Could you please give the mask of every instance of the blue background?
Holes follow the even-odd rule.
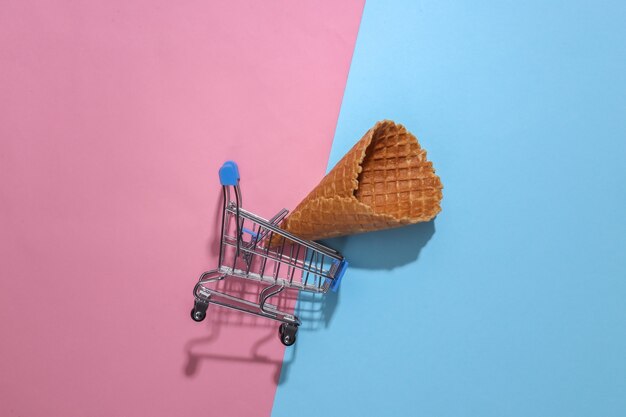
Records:
[[[295,346],[288,349],[272,416],[313,416],[626,416],[626,29],[626,2],[562,1],[437,2],[367,2],[330,158],[329,168],[379,119],[388,118],[404,124],[421,141],[444,184],[443,210],[433,223],[332,240],[352,263],[339,292],[324,299],[318,312],[305,296],[299,305],[305,321]]]

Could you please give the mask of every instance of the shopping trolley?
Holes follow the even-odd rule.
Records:
[[[281,229],[280,225],[289,210],[283,209],[268,221],[242,208],[242,198],[239,183],[240,178],[237,163],[228,160],[218,171],[223,193],[223,204],[218,268],[204,272],[194,288],[194,306],[191,312],[192,320],[199,322],[205,318],[209,303],[281,322],[279,329],[279,338],[284,345],[289,346],[295,343],[297,330],[301,322],[297,316],[280,310],[268,301],[286,289],[325,294],[330,289],[336,292],[348,265],[340,253],[319,243],[302,239]],[[220,280],[241,279],[254,280],[263,286],[255,299],[238,297],[219,288]]]

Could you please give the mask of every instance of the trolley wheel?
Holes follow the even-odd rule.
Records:
[[[286,346],[290,346],[294,344],[296,340],[296,335],[298,328],[296,325],[286,324],[288,323],[282,323],[279,328],[279,336],[282,343]]]
[[[198,311],[194,308],[191,311],[191,317],[194,321],[199,322],[203,321],[204,320],[206,316],[206,312]]]

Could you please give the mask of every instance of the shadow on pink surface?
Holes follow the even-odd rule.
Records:
[[[274,367],[273,380],[275,384],[284,383],[288,374],[288,366],[295,361],[298,343],[286,348],[292,352],[285,359],[273,357],[265,352],[274,344],[279,344],[278,322],[215,305],[209,305],[206,321],[198,324],[209,329],[206,336],[190,339],[185,345],[186,361],[183,366],[183,374],[190,378],[203,371],[202,363],[214,361],[252,363]],[[294,290],[287,290],[274,300],[279,310],[292,311],[303,321],[298,331],[314,331],[329,325],[338,300],[338,293],[330,292],[326,294],[299,293]],[[217,348],[220,338],[224,332],[236,328],[246,328],[257,334],[256,340],[241,352],[227,354]],[[237,297],[248,299],[257,298],[264,286],[252,281],[229,277],[223,281],[222,291]]]
[[[183,369],[184,375],[190,378],[203,371],[202,365],[211,361],[253,363],[274,367],[273,379],[275,384],[283,384],[288,378],[290,365],[295,361],[298,343],[290,347],[291,353],[284,358],[276,358],[266,353],[268,347],[279,343],[277,322],[215,305],[211,305],[207,312],[207,320],[200,325],[207,327],[208,332],[206,336],[189,340],[185,345],[186,359]],[[389,270],[417,260],[421,251],[435,233],[434,221],[405,227],[333,239],[326,241],[330,246],[343,252],[353,268],[377,270]],[[334,313],[338,305],[340,292],[330,292],[322,294],[286,290],[273,301],[281,311],[293,311],[302,321],[299,331],[314,331],[329,327]],[[218,349],[218,342],[224,332],[236,328],[246,328],[257,334],[254,342],[241,352],[225,353],[223,349]],[[221,290],[236,297],[252,300],[257,299],[264,286],[257,282],[230,277],[219,283]],[[212,253],[217,256],[219,248],[219,235],[215,234],[210,245]],[[383,250],[383,247],[394,248],[393,251]],[[215,224],[215,231],[219,224],[219,217]]]
[[[191,339],[185,343],[186,360],[183,369],[183,374],[190,379],[202,371],[202,363],[216,361],[260,364],[274,367],[273,382],[278,384],[283,382],[287,373],[285,369],[281,380],[281,369],[289,366],[295,358],[297,343],[289,348],[291,353],[285,361],[282,355],[276,356],[276,345],[281,343],[279,339],[279,322],[210,303],[206,319],[197,325],[208,327],[208,333],[204,336]],[[298,316],[302,321],[298,331],[312,331],[328,326],[337,304],[337,293],[330,291],[326,294],[305,292],[299,293],[298,289],[286,289],[268,301],[281,311]],[[235,248],[224,244],[222,259],[220,257],[221,234],[222,226],[223,198],[216,199],[212,218],[209,222],[211,226],[211,235],[208,240],[208,251],[211,259],[221,259],[224,266],[246,268],[245,264],[238,266],[241,258],[235,254]],[[258,303],[264,289],[273,286],[263,282],[230,276],[222,280],[208,284],[210,288],[237,298]],[[245,342],[242,337],[234,341],[237,350],[223,348],[234,344],[227,333],[238,328],[246,334]],[[227,216],[224,229],[226,234],[235,233],[233,218]],[[247,267],[253,270],[260,265],[258,257],[253,257]],[[281,278],[288,279],[289,270],[284,268],[282,270]],[[190,297],[190,311],[194,299]],[[268,262],[267,271],[272,270]],[[219,267],[216,263],[209,268]],[[294,257],[293,249],[289,256]],[[267,266],[262,262],[264,271]],[[278,274],[278,269],[274,269],[274,273]]]

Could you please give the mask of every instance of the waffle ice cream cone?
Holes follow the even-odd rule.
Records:
[[[284,229],[304,239],[315,240],[396,227],[431,220],[439,213],[443,186],[432,165],[426,158],[426,151],[421,148],[416,139],[404,126],[385,120],[377,123],[354,146],[288,216],[282,225]]]

